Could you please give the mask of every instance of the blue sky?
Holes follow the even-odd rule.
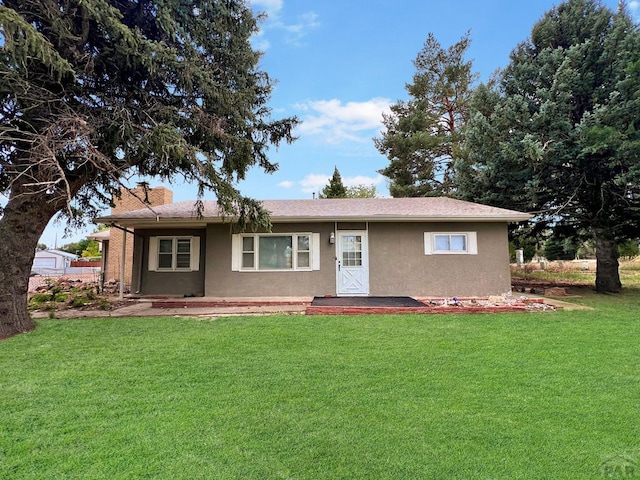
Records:
[[[243,194],[259,199],[289,199],[310,198],[326,184],[337,166],[346,185],[375,184],[380,195],[388,196],[387,181],[376,172],[389,163],[375,148],[372,139],[380,135],[382,115],[391,103],[408,98],[405,87],[415,72],[413,61],[431,31],[445,48],[456,42],[469,30],[473,41],[467,55],[483,82],[497,69],[507,65],[510,51],[528,37],[534,23],[559,2],[551,0],[516,1],[512,0],[364,0],[360,1],[250,0],[254,10],[269,14],[254,41],[255,48],[265,52],[260,67],[277,81],[270,103],[275,118],[297,115],[303,122],[295,133],[299,138],[295,143],[270,149],[270,159],[279,164],[279,170],[270,176],[256,168],[238,185]],[[82,238],[88,231],[80,231],[62,239],[64,226],[50,224],[40,241],[53,248],[57,231],[58,245]],[[174,191],[174,201],[193,200],[196,196],[195,187],[179,184],[166,185]],[[640,18],[640,0],[627,2],[635,19]],[[603,0],[603,4],[615,9],[619,0]]]

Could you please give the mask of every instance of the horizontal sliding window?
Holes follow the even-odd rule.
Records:
[[[477,254],[477,236],[476,232],[424,232],[424,245],[425,255],[448,254]]]
[[[467,253],[467,234],[434,234],[434,252],[450,252]]]

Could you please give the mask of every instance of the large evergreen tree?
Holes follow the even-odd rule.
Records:
[[[245,0],[213,0],[205,2],[187,0],[0,0],[0,192],[8,198],[0,217],[0,337],[34,328],[26,307],[29,274],[38,240],[51,217],[65,211],[74,222],[93,217],[132,175],[150,176],[165,182],[181,178],[197,186],[198,196],[211,189],[224,211],[238,215],[241,222],[268,222],[259,204],[241,196],[234,186],[254,164],[271,173],[277,167],[266,158],[269,145],[290,140],[295,119],[271,120],[267,103],[273,86],[268,76],[258,68],[259,54],[251,48],[250,39],[257,28],[255,19]]]
[[[323,189],[319,194],[319,198],[345,198],[347,195],[347,190],[342,181],[342,178],[336,166],[334,172],[328,184]]]
[[[373,139],[377,149],[391,161],[380,173],[390,179],[390,194],[395,197],[432,196],[454,193],[454,162],[461,153],[462,130],[468,118],[470,90],[477,76],[472,71],[472,62],[464,58],[470,44],[469,34],[464,35],[458,42],[446,49],[441,46],[431,32],[414,62],[416,69],[412,83],[405,86],[411,97],[410,101],[400,101],[391,106],[391,114],[383,116],[384,131],[381,138]]]
[[[589,231],[596,243],[597,268],[596,289],[602,292],[617,292],[621,287],[618,266],[617,242],[640,235],[640,35],[638,29],[622,5],[616,13],[593,0],[568,0],[550,11],[533,27],[531,38],[516,48],[497,88],[479,87],[472,103],[473,111],[466,134],[468,162],[459,162],[457,173],[460,192],[467,198],[495,205],[521,209],[536,214],[539,221],[552,226],[564,236],[570,231],[575,236]]]

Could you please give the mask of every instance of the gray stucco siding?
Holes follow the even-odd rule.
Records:
[[[191,296],[203,296],[205,292],[204,287],[206,271],[205,252],[205,230],[199,229],[138,229],[136,233],[134,244],[134,270],[132,278],[132,293],[138,293],[144,295]],[[198,271],[150,271],[148,267],[149,263],[149,238],[157,236],[182,237],[200,237],[199,266]]]
[[[369,225],[370,295],[444,296],[483,296],[508,292],[511,288],[508,254],[507,225],[503,223],[373,223]],[[478,255],[460,254],[442,254],[426,255],[424,247],[424,232],[477,232]]]
[[[369,266],[369,295],[454,296],[486,296],[510,291],[510,277],[506,223],[371,222],[368,226]],[[229,225],[211,225],[207,227],[206,244],[205,296],[217,297],[290,296],[311,296],[336,295],[336,280],[335,245],[329,242],[330,233],[335,231],[335,223],[286,223],[274,225],[273,233],[320,233],[320,269],[315,271],[249,272],[231,270],[232,234]],[[478,254],[425,255],[424,232],[476,232]],[[339,229],[354,228],[356,224],[338,224]],[[365,223],[358,225],[365,229]]]
[[[329,243],[329,234],[334,231],[333,223],[288,223],[274,225],[271,233],[319,233],[320,270],[304,271],[232,271],[232,233],[229,225],[209,225],[207,229],[206,252],[207,272],[205,282],[205,295],[215,297],[296,296],[310,296],[335,294],[335,257],[334,246]]]

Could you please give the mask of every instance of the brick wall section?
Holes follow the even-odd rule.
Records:
[[[165,187],[160,187],[148,188],[146,196],[143,187],[137,187],[129,190],[125,189],[121,189],[121,199],[114,198],[114,206],[111,211],[112,215],[128,211],[143,209],[143,208],[173,203],[173,192]],[[109,240],[109,254],[107,262],[105,266],[105,280],[119,280],[122,260],[122,246],[124,235],[122,230],[115,228],[111,228]],[[133,235],[127,233],[126,255],[124,260],[125,270],[125,283],[128,288],[131,284],[133,263]],[[144,203],[145,197],[148,203]]]

